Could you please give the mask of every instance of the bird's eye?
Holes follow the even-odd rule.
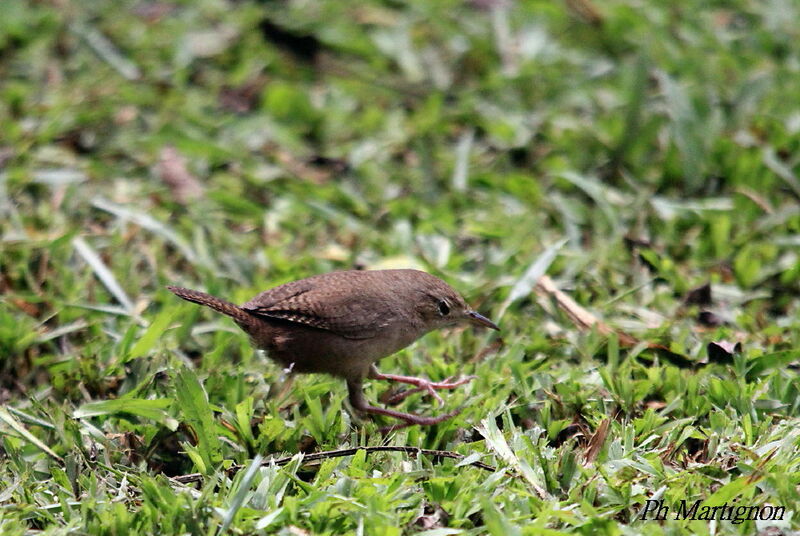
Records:
[[[448,315],[450,311],[450,308],[446,301],[442,300],[441,299],[438,303],[438,310],[441,315],[444,316]]]

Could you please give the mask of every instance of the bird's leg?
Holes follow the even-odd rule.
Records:
[[[404,427],[410,425],[433,425],[447,420],[460,413],[460,409],[448,413],[443,415],[428,417],[415,415],[369,405],[363,393],[361,379],[354,380],[348,378],[347,383],[349,395],[349,400],[354,409],[362,412],[383,415],[399,419],[405,422],[405,425],[396,425],[389,428],[392,430]]]
[[[373,379],[395,381],[412,385],[417,388],[404,391],[391,396],[387,401],[389,403],[396,403],[402,400],[408,396],[417,392],[426,391],[438,401],[441,406],[444,402],[435,389],[451,389],[467,383],[477,376],[469,376],[453,381],[450,377],[440,382],[433,382],[424,378],[387,374],[383,374],[378,371],[376,365],[371,365],[368,378]]]

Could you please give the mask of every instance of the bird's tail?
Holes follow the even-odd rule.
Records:
[[[185,300],[209,307],[221,313],[231,317],[238,322],[244,324],[252,324],[253,318],[250,314],[240,307],[232,303],[203,292],[179,287],[167,286],[166,288],[179,297]]]

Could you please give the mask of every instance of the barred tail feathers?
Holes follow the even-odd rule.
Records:
[[[237,321],[246,324],[252,323],[253,317],[242,308],[232,303],[222,299],[200,291],[178,287],[170,286],[165,287],[179,297],[190,302],[206,306],[232,318]]]

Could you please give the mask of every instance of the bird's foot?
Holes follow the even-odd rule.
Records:
[[[422,416],[369,405],[362,392],[362,382],[360,378],[348,379],[349,400],[354,409],[364,413],[388,416],[404,422],[389,427],[381,428],[381,433],[387,433],[391,431],[414,425],[428,426],[437,424],[447,420],[457,415],[461,412],[460,408],[442,415],[432,416]],[[437,384],[449,385],[440,388],[450,388],[463,384],[472,378],[467,378],[453,383],[448,380]],[[370,377],[377,379],[395,379],[396,377],[387,378],[380,375],[375,369]],[[427,389],[427,384],[436,385],[437,383],[426,380],[420,380],[424,382],[421,387],[416,383],[418,389]],[[418,382],[420,378],[401,377],[405,380],[409,379]],[[436,387],[430,387],[435,392]]]
[[[403,422],[379,428],[381,435],[385,435],[394,431],[415,425],[426,426],[434,425],[443,422],[452,418],[460,413],[461,409],[454,410],[445,414],[434,416],[422,416],[385,409],[372,406],[367,407],[360,410],[369,413],[383,415],[392,417],[401,420]]]
[[[442,398],[436,391],[440,389],[452,389],[465,384],[477,377],[475,376],[468,376],[455,380],[451,377],[439,382],[434,382],[430,380],[423,378],[385,374],[378,373],[371,376],[374,379],[381,379],[414,385],[415,388],[391,394],[382,398],[382,402],[390,404],[396,404],[413,394],[419,392],[426,392],[438,401],[441,406],[444,403]]]

